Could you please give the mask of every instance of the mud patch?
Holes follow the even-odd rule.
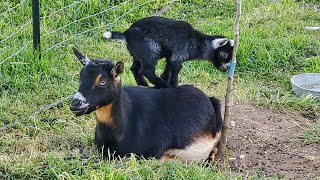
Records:
[[[297,138],[297,134],[304,131],[310,123],[308,119],[298,114],[285,114],[275,113],[269,110],[251,105],[238,103],[233,103],[230,116],[231,124],[228,139],[229,162],[232,170],[236,172],[242,172],[244,175],[257,173],[262,176],[274,177],[290,179],[312,179],[320,176],[320,144],[305,144]],[[320,123],[319,118],[316,121]]]

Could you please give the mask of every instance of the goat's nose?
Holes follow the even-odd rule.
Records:
[[[72,99],[71,104],[72,107],[77,107],[81,106],[82,102],[81,100],[77,99]]]

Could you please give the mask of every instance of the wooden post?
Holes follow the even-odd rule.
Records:
[[[234,25],[234,44],[232,57],[231,64],[229,70],[227,86],[227,90],[225,98],[225,109],[224,118],[221,136],[219,146],[218,153],[218,157],[222,158],[224,154],[226,147],[227,140],[227,136],[229,125],[229,117],[230,101],[232,89],[233,78],[236,62],[236,55],[238,47],[239,39],[239,25],[241,13],[241,4],[242,4],[241,0],[236,0],[236,13]]]
[[[33,29],[33,45],[34,49],[38,54],[39,52],[39,59],[40,57],[40,21],[39,4],[39,0],[32,0],[32,11]]]

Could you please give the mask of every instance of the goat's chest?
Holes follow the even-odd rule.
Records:
[[[97,123],[99,123],[107,125],[113,125],[113,119],[111,111],[112,113],[112,104],[110,104],[105,106],[104,106],[97,109],[95,113],[96,113],[96,119]]]

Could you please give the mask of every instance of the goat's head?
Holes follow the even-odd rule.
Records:
[[[215,67],[222,71],[226,71],[229,69],[229,65],[231,61],[232,57],[233,47],[234,42],[233,40],[229,40],[226,38],[216,38],[210,42],[213,48],[213,53],[211,56],[211,60]]]
[[[120,76],[124,70],[124,66],[123,62],[119,61],[114,65],[111,61],[107,60],[95,59],[91,60],[87,57],[81,54],[77,49],[73,48],[74,53],[78,59],[84,66],[81,70],[79,76],[80,85],[77,93],[73,97],[71,101],[70,110],[78,116],[80,116],[84,114],[88,114],[103,106],[110,104],[116,98],[119,93],[120,89]]]

